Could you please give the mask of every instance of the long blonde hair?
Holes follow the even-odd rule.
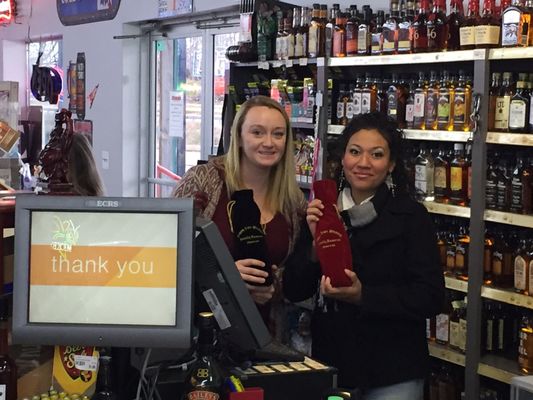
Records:
[[[284,153],[280,161],[271,169],[269,178],[266,202],[273,212],[281,212],[289,219],[290,215],[300,209],[303,201],[303,194],[299,188],[296,181],[294,155],[294,146],[291,128],[290,120],[282,106],[277,101],[265,96],[259,95],[251,98],[242,104],[233,121],[229,148],[224,160],[226,177],[226,183],[229,199],[236,190],[244,189],[241,177],[241,168],[240,164],[241,156],[240,140],[243,124],[250,109],[254,107],[266,107],[279,111],[285,120],[286,130],[286,140]]]

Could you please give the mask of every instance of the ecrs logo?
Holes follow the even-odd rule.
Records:
[[[115,208],[119,207],[119,201],[105,200],[97,200],[96,202],[96,206],[98,207]]]
[[[56,226],[54,231],[52,239],[51,246],[54,250],[58,251],[61,257],[65,259],[67,258],[67,253],[72,252],[72,247],[78,243],[79,235],[79,226],[75,226],[72,220],[63,220],[57,216],[53,219],[55,219]]]

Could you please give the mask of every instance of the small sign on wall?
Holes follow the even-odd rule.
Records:
[[[170,17],[181,14],[189,13],[193,11],[193,0],[159,0],[159,17],[162,18],[166,17]]]
[[[117,14],[120,4],[120,0],[56,0],[58,15],[60,20],[63,25],[76,25],[113,19]]]
[[[185,108],[185,91],[170,91],[169,104],[169,130],[168,135],[174,137],[184,137]]]

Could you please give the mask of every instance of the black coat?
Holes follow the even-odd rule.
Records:
[[[433,224],[427,211],[422,205],[405,196],[391,196],[386,188],[382,187],[372,200],[379,216],[366,226],[349,231],[353,257],[353,267],[362,283],[362,300],[358,306],[342,302],[330,303],[327,313],[321,307],[315,307],[312,324],[313,356],[339,369],[339,385],[345,387],[373,387],[389,385],[413,379],[427,377],[429,358],[426,337],[426,324],[425,319],[440,312],[444,296],[444,281],[439,259]],[[308,257],[312,241],[309,229],[305,227],[293,254],[285,265],[283,276],[284,295],[291,301],[301,301],[314,295],[317,291],[321,274],[319,264],[311,262]]]

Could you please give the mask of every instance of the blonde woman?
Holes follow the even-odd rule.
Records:
[[[219,229],[231,253],[236,255],[236,249],[227,214],[227,203],[235,191],[243,189],[251,189],[261,214],[261,222],[266,228],[266,242],[270,258],[273,264],[274,282],[271,286],[260,286],[252,285],[264,283],[267,273],[262,269],[264,263],[255,259],[239,259],[234,262],[273,335],[279,336],[279,324],[275,325],[273,319],[266,317],[271,314],[272,300],[280,290],[280,268],[287,257],[292,251],[300,230],[300,224],[305,216],[306,204],[304,197],[296,182],[294,161],[293,140],[288,116],[279,103],[265,96],[257,96],[250,99],[243,104],[236,115],[231,130],[231,138],[228,153],[224,156],[212,159],[208,163],[191,168],[179,182],[173,193],[174,197],[195,197],[199,210],[199,215],[214,221]]]

